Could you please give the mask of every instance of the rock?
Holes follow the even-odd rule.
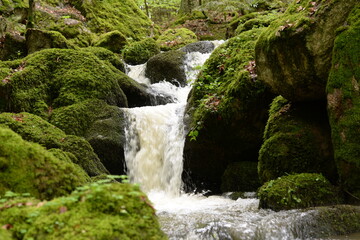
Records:
[[[6,191],[10,191],[18,193],[30,193],[31,195],[41,199],[50,199],[54,197],[67,194],[79,186],[89,181],[89,178],[81,168],[71,162],[67,162],[61,161],[43,147],[38,144],[25,141],[17,134],[11,130],[5,127],[0,127],[0,166],[1,170],[0,175],[0,194],[3,195]]]
[[[284,14],[275,21],[273,21],[267,29],[260,37],[256,45],[256,65],[259,80],[263,81],[270,85],[273,92],[284,97],[289,100],[294,101],[299,101],[322,100],[326,99],[325,88],[331,65],[332,50],[337,28],[345,24],[348,15],[354,5],[358,1],[354,0],[329,1],[325,2],[319,0],[315,1],[309,0],[303,0],[299,1],[294,1],[288,8]]]
[[[50,48],[54,48],[73,49],[74,47],[73,45],[69,43],[65,37],[60,33],[56,31],[45,31],[37,29],[28,29],[25,36],[26,40],[27,53],[30,54],[40,50]]]
[[[179,28],[177,29],[169,29],[164,32],[157,40],[157,43],[162,51],[176,50],[186,45],[197,41],[197,37],[195,33],[190,30],[186,28]]]
[[[242,162],[235,162],[228,165],[222,177],[221,190],[223,192],[247,192],[256,191],[260,186],[257,170],[257,162],[250,162],[244,161]]]
[[[125,62],[131,65],[136,65],[145,63],[152,57],[160,53],[160,49],[155,40],[151,38],[147,38],[137,42],[135,42],[125,47],[123,51],[123,57]]]
[[[335,44],[333,52],[333,60],[327,86],[327,92],[328,110],[332,134],[331,133],[335,155],[335,159],[340,177],[340,183],[347,196],[347,201],[354,203],[360,203],[360,150],[359,146],[360,140],[360,118],[359,114],[360,108],[359,83],[360,77],[359,67],[360,61],[360,8],[358,3],[351,13],[347,21],[348,25],[339,30],[339,33],[335,40]]]
[[[63,131],[39,117],[28,113],[21,113],[17,114],[13,113],[0,113],[0,124],[8,127],[22,137],[26,141],[38,143],[48,149],[56,152],[57,156],[65,154],[67,155],[72,154],[68,157],[73,163],[77,164],[85,170],[90,176],[94,176],[108,173],[104,166],[88,142],[82,138],[77,136],[67,135]],[[57,149],[62,152],[60,153],[53,149]]]
[[[5,36],[1,37],[0,40],[0,60],[4,61],[8,60],[12,60],[24,57],[27,51],[26,49],[25,38],[22,36],[18,34],[14,33],[6,33]]]
[[[321,173],[334,183],[338,180],[337,170],[335,165],[331,137],[331,132],[327,116],[326,107],[326,103],[322,101],[318,102],[313,102],[295,103],[288,101],[281,96],[277,96],[274,100],[270,108],[270,114],[264,134],[264,142],[259,152],[259,176],[262,183],[290,173]]]
[[[76,104],[54,110],[50,120],[51,123],[65,131],[65,133],[84,137],[91,145],[95,152],[99,157],[106,168],[111,174],[117,174],[115,175],[125,174],[124,165],[125,167],[124,150],[125,145],[124,126],[124,118],[122,110],[118,107],[107,105],[104,101],[92,99]]]
[[[210,53],[214,50],[215,46],[212,42],[208,41],[201,41],[197,42],[191,43],[179,49],[182,51],[186,53],[195,52],[199,52],[204,54],[206,53]]]
[[[115,183],[109,184],[102,184],[103,180],[80,188],[69,195],[60,198],[56,198],[48,202],[42,202],[33,198],[17,198],[9,200],[5,203],[1,203],[0,222],[1,225],[9,224],[14,227],[10,230],[14,235],[19,236],[23,239],[35,239],[41,236],[45,239],[62,240],[85,239],[159,239],[157,240],[167,239],[165,235],[161,230],[154,210],[145,194],[140,191],[135,185]],[[0,237],[2,233],[0,230]]]
[[[116,31],[109,32],[104,34],[100,36],[98,41],[95,44],[96,47],[102,47],[107,49],[115,53],[120,53],[122,49],[123,49],[127,42],[126,37],[120,32],[116,30]]]
[[[257,162],[258,154],[262,141],[263,132],[267,118],[268,106],[272,98],[266,85],[256,79],[256,74],[253,68],[254,50],[257,38],[264,28],[258,28],[245,32],[216,48],[207,61],[195,82],[192,90],[189,95],[188,104],[186,109],[185,122],[189,133],[185,141],[184,152],[184,171],[188,176],[184,175],[184,181],[189,184],[188,177],[198,190],[211,190],[213,194],[221,192],[221,178],[230,163],[244,161]]]
[[[184,67],[185,53],[181,51],[169,51],[162,53],[158,54],[148,60],[146,69],[145,76],[151,80],[151,83],[156,83],[162,81],[167,81],[172,83],[176,85],[185,86],[186,82],[186,78],[185,71]]]
[[[311,207],[338,204],[341,200],[335,187],[331,185],[327,179],[320,174],[303,173],[301,174],[295,174],[281,177],[275,180],[272,180],[266,183],[259,189],[258,194],[260,201],[260,208],[269,208],[276,211]]]
[[[123,107],[128,106],[127,99],[120,86],[123,83],[128,88],[131,80],[113,66],[99,59],[93,54],[87,52],[68,49],[44,49],[15,62],[4,62],[0,63],[0,78],[4,80],[0,84],[0,91],[4,93],[0,98],[0,102],[4,101],[7,104],[0,111],[11,112],[19,112],[24,111],[36,114],[45,118],[51,114],[52,110],[63,106],[67,106],[87,99],[96,98],[106,101],[108,104]]]

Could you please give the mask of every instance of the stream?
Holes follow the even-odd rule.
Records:
[[[270,240],[281,239],[318,239],[319,234],[327,229],[314,220],[317,210],[295,210],[275,212],[258,208],[259,202],[254,193],[247,193],[244,198],[233,200],[225,196],[214,196],[206,197],[200,194],[183,193],[181,176],[183,169],[183,151],[185,136],[183,120],[187,97],[192,86],[178,87],[166,82],[162,82],[151,85],[149,80],[144,75],[146,64],[134,66],[128,66],[129,70],[128,75],[139,82],[148,85],[153,93],[170,96],[174,102],[164,105],[124,109],[128,123],[125,130],[127,143],[125,147],[125,156],[129,177],[131,182],[140,184],[142,190],[147,193],[155,208],[163,231],[168,235],[169,239],[185,239],[189,240],[208,239],[234,240],[243,239]],[[195,79],[197,72],[196,67],[203,64],[210,54],[203,54],[194,52],[187,54],[185,65],[188,80]],[[360,239],[360,235],[356,234],[352,236],[335,237],[326,239]]]

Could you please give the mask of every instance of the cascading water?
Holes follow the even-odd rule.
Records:
[[[190,90],[190,86],[182,87],[176,87],[169,83],[163,82],[151,85],[149,80],[144,76],[146,64],[135,66],[129,66],[129,76],[142,83],[149,85],[151,92],[163,95],[169,95],[174,102],[164,105],[125,109],[128,125],[125,131],[127,142],[125,149],[125,156],[130,182],[139,183],[143,191],[147,193],[150,199],[154,204],[163,231],[172,239],[277,239],[314,239],[324,227],[312,219],[317,214],[316,210],[303,211],[297,210],[274,212],[270,210],[258,209],[259,201],[255,198],[241,198],[235,201],[225,197],[217,196],[206,197],[199,194],[186,194],[181,191],[182,185],[181,176],[183,168],[183,161],[182,157],[185,135],[182,122],[187,96]],[[187,56],[186,66],[188,79],[194,79],[197,73],[193,66],[202,65],[210,54],[190,53]]]

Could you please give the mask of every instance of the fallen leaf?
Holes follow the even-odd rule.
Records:
[[[14,225],[8,224],[6,224],[2,226],[2,229],[8,230],[14,227],[12,226]]]

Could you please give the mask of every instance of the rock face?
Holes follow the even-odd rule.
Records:
[[[64,130],[66,133],[83,137],[90,143],[95,152],[99,157],[106,168],[111,174],[125,174],[124,163],[124,146],[125,142],[124,131],[124,119],[122,110],[117,107],[107,105],[104,101],[93,99],[66,107],[55,109],[49,121],[56,126]]]
[[[145,76],[151,80],[151,83],[156,83],[162,81],[167,81],[172,83],[176,85],[185,86],[186,82],[185,68],[184,67],[185,53],[181,51],[177,51],[173,50],[175,51],[170,51],[158,54],[148,60],[147,67],[145,72]]]
[[[336,38],[333,53],[333,58],[332,67],[327,86],[327,94],[329,118],[332,131],[332,140],[334,147],[335,159],[340,177],[340,181],[343,188],[347,194],[348,201],[359,203],[360,195],[360,149],[359,145],[360,141],[360,95],[359,88],[360,74],[359,70],[360,58],[360,8],[359,4],[354,9],[347,20],[348,26],[345,26]]]
[[[341,201],[338,195],[338,192],[335,187],[330,184],[326,178],[319,174],[301,173],[303,174],[298,174],[286,176],[268,182],[259,189],[258,194],[260,201],[260,208],[269,208],[277,211],[280,210],[284,210],[310,207],[328,205],[337,204]]]
[[[70,155],[71,161],[84,169],[90,176],[94,176],[108,173],[104,166],[96,154],[95,154],[93,149],[87,141],[80,137],[71,135],[67,135],[62,131],[38,116],[27,113],[21,113],[17,114],[13,113],[2,113],[0,116],[0,125],[7,126],[22,137],[24,140],[37,143],[49,150],[57,149],[66,155]]]
[[[326,106],[326,102],[316,102],[293,103],[280,96],[275,98],[270,108],[270,114],[264,134],[264,142],[259,152],[259,163],[258,167],[260,180],[263,183],[290,173],[321,173],[334,183],[337,183],[337,172],[335,164],[331,140],[331,132],[327,117]]]
[[[34,143],[30,143],[24,140],[17,134],[8,128],[0,127],[0,164],[1,168],[0,177],[0,194],[2,195],[7,191],[11,191],[19,193],[29,193],[33,196],[43,199],[50,199],[54,197],[67,194],[79,186],[86,183],[89,179],[85,172],[78,166],[71,162],[67,161],[62,161],[49,152],[38,144]]]
[[[69,195],[59,198],[57,198],[45,203],[33,198],[16,198],[0,204],[4,210],[0,212],[0,224],[4,225],[8,224],[13,227],[7,231],[22,239],[34,239],[38,238],[59,240],[88,239],[167,239],[165,235],[161,230],[153,208],[150,203],[145,194],[140,191],[139,188],[129,184],[122,184],[118,183],[106,184],[98,182],[94,184],[83,186]],[[0,238],[4,233],[0,231]]]
[[[270,85],[274,93],[281,95],[287,99],[293,101],[304,101],[326,99],[325,88],[331,65],[332,50],[337,28],[344,25],[348,15],[356,2],[355,0],[327,1],[320,1],[303,0],[299,1],[294,1],[283,15],[271,23],[267,29],[260,37],[256,47],[256,60],[258,76],[259,80],[263,81]]]
[[[262,136],[267,117],[267,109],[272,97],[265,85],[261,82],[256,80],[256,75],[253,68],[255,42],[263,29],[253,29],[231,39],[224,44],[218,47],[207,61],[203,70],[198,77],[190,94],[187,107],[185,122],[188,128],[189,134],[185,141],[184,154],[184,181],[188,183],[188,177],[195,184],[197,189],[209,189],[214,193],[220,192],[222,176],[230,163],[244,161],[257,162],[258,154],[262,141]]]

